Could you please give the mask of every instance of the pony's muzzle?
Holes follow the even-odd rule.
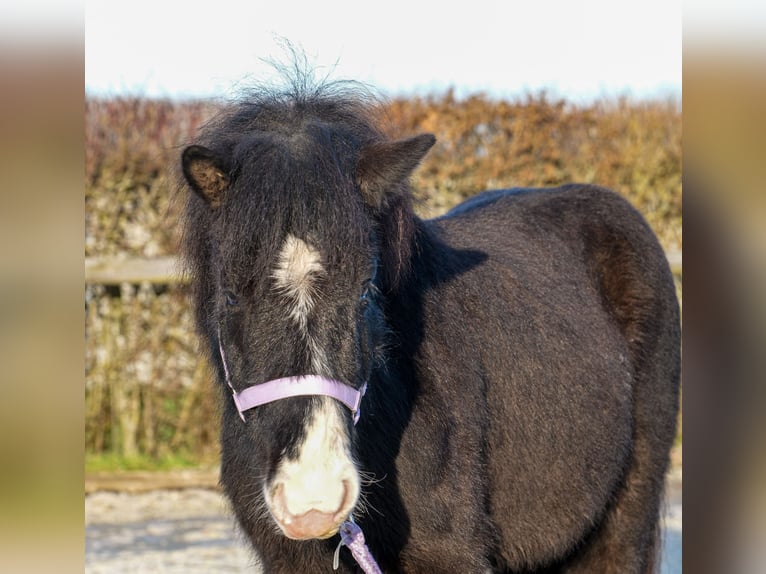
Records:
[[[340,526],[350,513],[356,501],[357,491],[349,481],[343,480],[340,485],[340,492],[339,503],[333,503],[327,498],[318,499],[308,504],[295,505],[290,503],[290,493],[284,483],[280,483],[273,489],[269,504],[272,514],[279,527],[288,538],[298,540],[321,539],[329,538],[338,532]]]
[[[287,537],[302,540],[316,538],[326,538],[336,533],[340,525],[352,511],[360,495],[360,480],[358,471],[349,452],[348,415],[342,411],[337,401],[323,396],[309,418],[302,442],[297,447],[297,456],[280,460],[271,481],[263,486],[265,501],[275,521]]]

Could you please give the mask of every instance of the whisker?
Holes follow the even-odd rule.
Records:
[[[362,486],[369,486],[381,483],[387,478],[387,474],[380,478],[377,478],[374,472],[360,470],[358,472]]]
[[[382,517],[385,515],[373,505],[369,500],[365,492],[361,492],[355,511],[359,515],[366,515],[371,516],[370,510],[374,511],[377,514]]]

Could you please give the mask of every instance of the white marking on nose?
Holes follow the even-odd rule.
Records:
[[[316,280],[325,273],[319,251],[301,239],[289,234],[286,239],[279,254],[277,263],[272,275],[276,287],[292,304],[290,315],[301,327],[305,331],[309,314],[314,306]]]
[[[314,411],[296,459],[281,461],[274,478],[264,493],[270,511],[280,526],[288,525],[295,519],[313,510],[333,516],[335,528],[346,518],[356,504],[360,489],[359,475],[349,453],[349,435],[337,402],[330,398],[322,397],[318,406]],[[317,533],[315,537],[319,537],[325,533]]]

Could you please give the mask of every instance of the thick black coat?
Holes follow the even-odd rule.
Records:
[[[360,425],[358,445],[365,465],[380,476],[396,477],[368,493],[371,508],[385,507],[380,520],[373,513],[363,525],[380,558],[399,555],[412,571],[480,572],[485,555],[495,567],[521,571],[555,563],[571,572],[649,572],[669,449],[674,437],[678,404],[679,352],[678,310],[671,276],[664,255],[645,222],[624,200],[605,190],[587,186],[568,186],[556,189],[495,191],[476,196],[444,217],[419,223],[412,274],[399,293],[386,301],[386,314],[395,339],[385,371],[371,387],[366,421]]]
[[[284,96],[267,95],[236,108],[205,131],[200,144],[184,151],[184,174],[194,192],[187,197],[183,248],[193,280],[197,324],[216,371],[223,398],[222,484],[242,527],[269,572],[330,572],[338,539],[297,541],[284,537],[264,510],[262,488],[277,463],[301,438],[312,399],[292,399],[262,408],[242,423],[229,396],[218,348],[222,323],[227,340],[244,340],[240,350],[230,348],[231,369],[243,385],[306,372],[310,363],[268,282],[276,253],[287,233],[314,241],[327,256],[321,297],[309,328],[330,343],[329,375],[355,385],[370,378],[359,425],[347,423],[353,452],[365,482],[357,516],[373,553],[385,572],[571,572],[644,573],[654,569],[664,477],[675,432],[679,384],[679,315],[673,280],[661,247],[642,217],[616,194],[593,186],[574,185],[548,190],[499,190],[478,195],[440,218],[423,222],[412,213],[407,177],[434,142],[431,135],[391,143],[373,127],[357,100],[321,91]],[[240,285],[249,294],[241,299],[234,328],[227,305],[229,284]],[[373,272],[375,300],[359,312],[359,288]],[[349,553],[341,552],[341,572],[355,571]]]

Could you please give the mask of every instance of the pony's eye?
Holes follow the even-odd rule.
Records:
[[[234,307],[239,305],[239,300],[237,296],[232,292],[228,290],[224,291],[225,301],[227,306]]]

